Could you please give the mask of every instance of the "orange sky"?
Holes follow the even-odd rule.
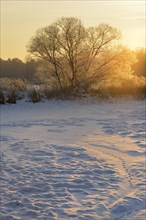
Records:
[[[64,16],[74,16],[80,18],[83,22],[85,26],[95,26],[103,22],[111,25],[120,29],[122,33],[122,42],[132,48],[145,47],[145,25],[146,27],[145,18],[145,0],[126,0],[118,1],[120,0],[109,1],[86,1],[80,0],[72,1],[74,0],[62,1],[63,0],[58,1],[24,0],[19,1],[7,0],[1,0],[1,58],[5,59],[17,57],[21,59],[25,58],[27,54],[26,50],[26,46],[29,40],[38,28],[45,26],[50,24],[58,18]]]

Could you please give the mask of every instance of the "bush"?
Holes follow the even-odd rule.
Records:
[[[12,104],[16,104],[17,96],[15,91],[14,90],[10,90],[8,93],[8,97],[7,102]]]
[[[107,89],[109,94],[109,96],[116,97],[123,96],[128,97],[126,96],[131,96],[135,98],[142,98],[146,97],[146,85],[136,85],[128,83],[130,84],[128,85],[124,85],[120,87],[114,86],[107,87],[109,88]]]
[[[4,93],[1,89],[0,91],[0,104],[5,104],[5,98]]]
[[[22,91],[26,89],[26,82],[20,79],[3,78],[2,78],[0,78],[0,88],[3,90],[13,90]]]
[[[29,91],[28,96],[33,103],[40,102],[42,98],[39,90],[36,90],[34,87],[33,89],[29,89],[31,90]]]
[[[60,88],[56,87],[52,88],[44,87],[42,90],[42,92],[48,100],[49,99],[71,99],[76,97],[79,95],[70,87],[65,87],[61,90]]]
[[[146,84],[144,82],[140,82],[129,81],[122,83],[119,85],[112,84],[108,85],[103,85],[99,88],[92,88],[88,91],[90,95],[94,96],[98,96],[99,98],[104,100],[105,99],[109,99],[111,97],[128,97],[130,96],[134,98],[146,98]]]

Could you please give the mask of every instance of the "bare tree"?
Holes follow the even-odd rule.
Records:
[[[71,17],[67,18],[62,17],[64,18],[59,19],[54,23],[51,25],[44,28],[38,30],[35,36],[35,37],[32,38],[28,47],[28,51],[30,52],[37,57],[41,58],[47,61],[53,65],[54,69],[55,76],[60,86],[61,89],[62,87],[62,83],[64,74],[65,74],[72,87],[76,83],[77,65],[77,56],[81,51],[81,46],[85,37],[85,30],[79,19]],[[68,69],[68,72],[64,71],[64,65],[66,65],[66,69]]]
[[[51,74],[53,74],[57,81],[61,89],[67,84],[73,88],[86,85],[90,85],[94,82],[99,83],[97,82],[104,78],[105,70],[105,66],[109,65],[109,63],[113,63],[113,58],[108,59],[104,60],[105,54],[107,59],[107,54],[113,46],[114,42],[120,38],[120,34],[116,28],[114,28],[107,24],[101,24],[96,27],[85,28],[80,20],[76,18],[72,17],[62,17],[52,24],[46,27],[42,28],[37,31],[35,36],[30,40],[28,47],[28,51],[36,57],[40,58],[48,62],[52,65],[52,69]]]

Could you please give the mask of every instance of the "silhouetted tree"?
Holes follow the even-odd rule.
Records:
[[[96,27],[85,28],[80,20],[76,18],[72,17],[64,17],[59,19],[52,24],[46,27],[39,29],[36,33],[34,37],[32,37],[27,47],[29,53],[42,60],[43,60],[45,65],[41,65],[40,70],[48,76],[51,81],[55,80],[61,89],[67,86],[69,86],[74,89],[78,89],[83,88],[84,90],[94,85],[100,85],[102,82],[109,81],[114,78],[121,78],[132,73],[131,65],[133,64],[134,60],[134,56],[131,51],[126,48],[122,46],[117,44],[119,37],[120,39],[121,33],[116,29],[107,24],[101,24]],[[48,68],[46,64],[46,63],[48,63]]]
[[[119,38],[119,32],[114,28],[106,24],[102,24],[94,28],[94,27],[86,29],[85,28],[80,20],[76,18],[72,17],[64,17],[59,19],[55,22],[47,27],[42,28],[37,31],[35,36],[30,40],[28,47],[28,51],[32,54],[50,63],[51,65],[51,72],[50,76],[53,75],[56,79],[61,89],[64,85],[64,83],[69,85],[74,88],[79,86],[82,82],[83,79],[89,78],[89,74],[96,79],[97,75],[92,67],[96,59],[101,60],[102,54],[107,52],[112,44],[112,42]],[[100,69],[100,65],[98,65],[98,69]]]

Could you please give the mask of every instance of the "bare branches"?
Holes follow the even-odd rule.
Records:
[[[42,28],[37,31],[35,36],[31,39],[28,47],[28,51],[34,55],[48,62],[53,66],[54,70],[54,75],[60,86],[61,89],[66,78],[68,84],[74,88],[79,85],[81,81],[93,81],[97,83],[103,78],[103,72],[105,72],[106,67],[111,63],[113,64],[113,58],[106,56],[109,52],[112,47],[114,42],[117,41],[120,35],[116,28],[114,28],[107,24],[101,24],[96,27],[85,28],[80,20],[76,18],[72,17],[62,17],[52,24],[46,27]]]

